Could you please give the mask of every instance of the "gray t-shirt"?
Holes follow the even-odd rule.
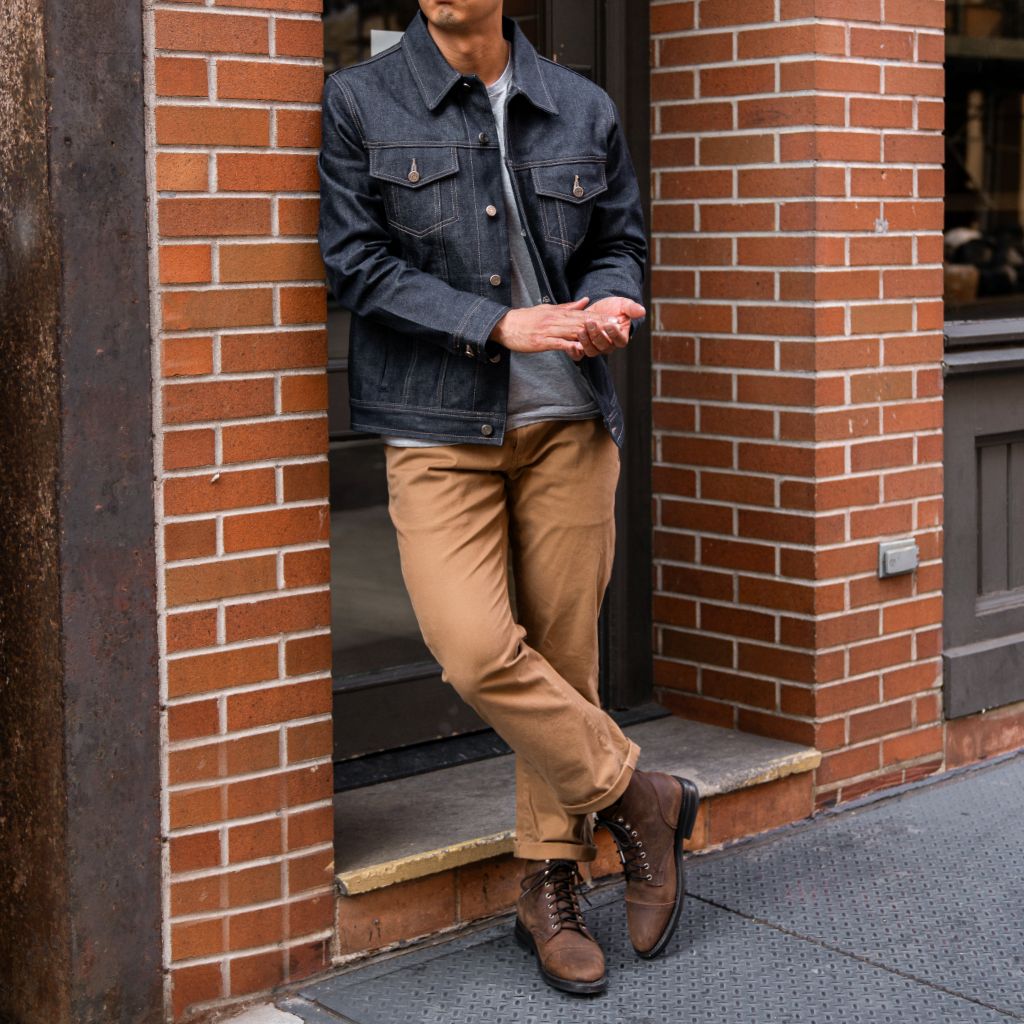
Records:
[[[507,352],[510,360],[506,430],[545,420],[558,419],[585,419],[599,416],[601,411],[593,399],[579,369],[566,352],[553,350],[535,353]],[[516,308],[535,306],[542,302],[542,291],[536,276],[517,208],[511,181],[504,160],[505,112],[513,65],[510,59],[502,75],[487,90],[496,122],[501,158],[503,194],[510,250],[512,306]],[[385,443],[402,446],[435,446],[444,442],[386,435]]]

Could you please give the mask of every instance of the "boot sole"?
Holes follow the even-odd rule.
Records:
[[[561,978],[546,971],[541,962],[532,936],[517,917],[515,924],[514,934],[517,941],[522,947],[533,954],[536,960],[539,972],[544,981],[551,987],[564,992],[575,995],[597,995],[607,990],[607,975],[593,982],[573,981]]]
[[[645,959],[654,959],[665,950],[672,938],[677,927],[681,913],[685,892],[683,881],[683,841],[690,838],[698,811],[700,798],[697,788],[693,782],[685,778],[672,776],[682,787],[682,798],[679,816],[675,832],[675,860],[677,891],[672,915],[665,930],[651,949],[644,951],[636,950],[639,956]]]

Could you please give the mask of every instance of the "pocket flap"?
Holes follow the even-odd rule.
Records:
[[[453,146],[412,146],[381,147],[371,149],[369,157],[369,173],[372,177],[389,181],[410,188],[418,188],[444,177],[454,174],[458,171],[457,149]]]
[[[584,203],[607,189],[604,164],[597,162],[571,162],[534,166],[532,169],[535,191],[539,194],[575,203]]]

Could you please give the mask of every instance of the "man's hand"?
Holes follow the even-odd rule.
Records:
[[[586,316],[583,312],[590,298],[582,298],[573,302],[558,304],[541,304],[536,306],[511,309],[496,325],[489,337],[512,351],[530,353],[558,349],[565,351],[576,360],[583,358],[584,349],[578,337],[586,333],[585,326]]]
[[[629,341],[631,319],[645,316],[646,312],[643,306],[627,298],[615,296],[610,296],[597,301],[585,309],[585,327],[577,336],[583,355],[594,356],[612,349],[625,347]]]

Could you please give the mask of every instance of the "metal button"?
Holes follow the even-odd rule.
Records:
[[[480,428],[482,435],[490,437],[493,433],[493,427],[491,424],[485,423]]]
[[[485,145],[489,144],[490,140],[489,134],[485,132],[480,132],[478,138],[480,143]]]
[[[498,363],[501,359],[501,353],[497,353],[489,358],[489,362],[494,363]]]
[[[551,303],[552,299],[547,295],[543,295],[545,296],[542,296],[542,303]]]
[[[464,348],[464,354],[470,357],[474,357],[475,353],[472,344],[466,344]]]
[[[497,208],[493,204],[486,206],[485,211],[488,216],[494,218],[497,214]]]
[[[502,280],[499,274],[494,274],[490,276],[489,281],[492,286],[499,286]]]

